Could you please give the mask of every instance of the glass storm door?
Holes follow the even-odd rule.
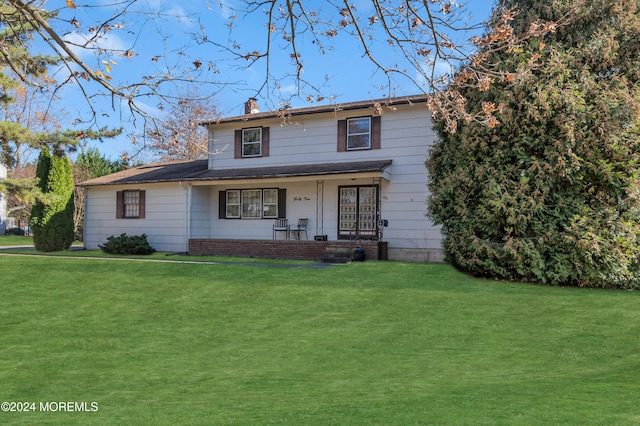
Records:
[[[340,187],[339,224],[339,238],[356,238],[375,239],[377,236],[377,202],[378,186],[361,186],[359,187]]]

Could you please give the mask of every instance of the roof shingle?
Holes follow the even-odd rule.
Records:
[[[213,181],[272,178],[296,177],[305,176],[324,176],[329,175],[374,172],[381,172],[391,165],[392,160],[382,160],[296,165],[260,167],[235,169],[207,170],[208,160],[156,163],[141,166],[94,179],[80,183],[79,186],[93,186],[188,181],[192,182],[197,181]]]

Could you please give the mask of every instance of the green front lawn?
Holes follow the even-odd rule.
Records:
[[[631,292],[549,287],[468,278],[448,266],[369,261],[319,269],[296,269],[234,265],[133,262],[108,260],[0,256],[0,401],[46,401],[98,402],[98,412],[0,412],[0,422],[11,424],[314,424],[322,425],[495,424],[638,424],[640,391],[640,293]]]
[[[5,235],[0,235],[0,246],[12,246],[29,245],[33,245],[33,238],[29,236]]]
[[[255,265],[272,264],[281,264],[295,266],[303,266],[319,263],[316,261],[296,260],[284,259],[264,259],[241,257],[213,256],[194,256],[185,254],[181,254],[162,252],[157,252],[147,255],[128,255],[104,253],[100,250],[86,250],[79,247],[73,247],[69,250],[49,252],[41,252],[37,251],[32,248],[12,247],[3,248],[3,253],[12,254],[18,254],[40,256],[68,257],[85,258],[127,259],[164,261],[175,262],[208,263],[226,263]]]

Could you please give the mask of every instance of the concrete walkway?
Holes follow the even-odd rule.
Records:
[[[263,263],[256,261],[199,261],[163,259],[147,259],[143,258],[88,256],[58,255],[53,255],[44,253],[36,252],[34,246],[0,246],[0,256],[33,257],[44,257],[70,259],[83,259],[115,261],[135,261],[148,262],[171,263],[198,264],[221,265],[232,265],[251,266],[295,269],[322,269],[331,266],[338,265],[333,263],[321,262],[303,265],[299,264]],[[14,253],[10,253],[11,250],[34,250],[33,254]],[[167,257],[172,256],[167,253]],[[73,248],[68,251],[74,251]]]

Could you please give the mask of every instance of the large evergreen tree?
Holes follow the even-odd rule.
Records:
[[[70,247],[74,238],[74,200],[73,196],[74,186],[70,164],[66,156],[60,153],[50,155],[49,150],[45,148],[41,151],[38,161],[37,171],[38,185],[43,194],[33,207],[30,222],[33,234],[34,244],[37,250],[45,252],[62,250]]]
[[[48,73],[48,66],[64,62],[65,58],[34,53],[31,45],[34,36],[40,34],[42,25],[57,14],[43,9],[44,3],[36,4],[29,2],[29,6],[39,9],[38,16],[42,21],[40,25],[34,20],[25,19],[18,12],[19,2],[0,3],[0,162],[9,168],[9,179],[0,183],[0,191],[5,192],[16,213],[31,211],[31,205],[36,197],[43,198],[46,188],[35,188],[25,152],[39,149],[46,145],[51,146],[58,152],[65,150],[73,151],[78,143],[84,140],[110,138],[122,133],[120,129],[98,128],[60,130],[60,126],[52,107],[50,96],[56,92],[56,82]],[[40,176],[40,181],[44,186],[47,181],[47,174]]]
[[[7,119],[5,110],[14,100],[12,90],[17,88],[20,84],[16,77],[28,77],[40,83],[47,81],[45,77],[47,73],[47,66],[57,64],[57,59],[50,56],[29,54],[28,48],[35,32],[32,23],[26,22],[12,12],[14,8],[3,2],[0,6],[0,14],[3,18],[0,22],[0,80],[0,108],[3,112],[0,116],[0,161],[9,167],[14,165],[14,143],[36,144],[36,136],[29,127],[17,122]]]
[[[514,32],[526,33],[537,19],[557,21],[570,12],[574,18],[544,38],[521,48],[519,57],[486,52],[489,61],[500,65],[504,81],[497,80],[483,91],[471,88],[464,94],[469,100],[471,113],[495,113],[495,117],[483,122],[459,121],[457,133],[446,133],[444,121],[436,122],[440,141],[434,146],[427,164],[430,175],[429,216],[443,226],[445,254],[453,264],[472,274],[568,285],[635,287],[640,280],[637,276],[640,238],[640,24],[640,2],[636,0],[586,0],[582,3],[563,0],[502,0],[503,6],[521,11],[514,19]],[[532,72],[519,76],[514,72],[538,61]],[[457,76],[462,80],[473,64]]]

